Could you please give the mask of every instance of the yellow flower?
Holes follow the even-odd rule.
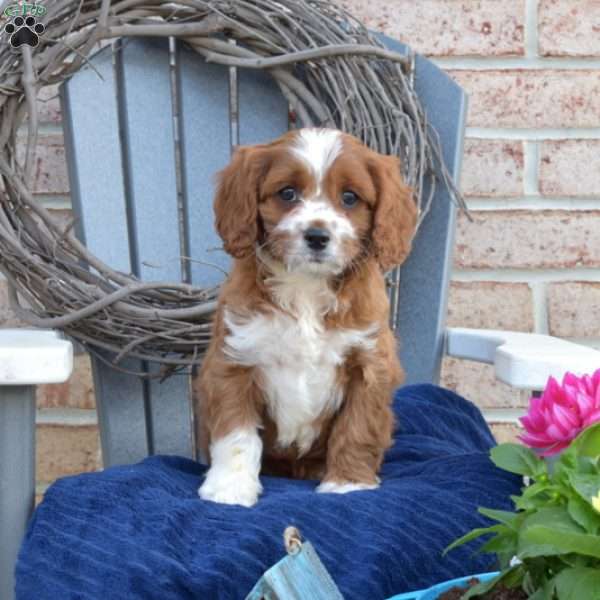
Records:
[[[600,513],[600,489],[598,493],[598,494],[591,499],[593,508],[598,512]]]

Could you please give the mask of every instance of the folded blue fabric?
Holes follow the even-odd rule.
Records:
[[[472,528],[488,523],[475,509],[479,506],[509,508],[509,495],[519,490],[519,478],[496,469],[487,457],[493,439],[477,407],[452,392],[428,384],[401,388],[394,399],[399,425],[393,448],[387,453],[380,489],[343,495],[314,493],[316,482],[263,477],[264,492],[256,506],[250,509],[201,501],[196,494],[205,468],[192,461],[176,457],[155,456],[135,465],[62,479],[49,488],[31,523],[17,566],[17,599],[22,600],[171,600],[242,600],[263,572],[284,556],[282,534],[287,525],[294,524],[313,545],[346,599],[379,600],[397,593],[425,587],[446,579],[483,571],[493,566],[493,557],[474,554],[474,545],[465,546],[441,558],[443,547]]]

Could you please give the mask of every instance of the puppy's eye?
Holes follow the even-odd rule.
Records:
[[[292,186],[287,186],[279,191],[278,193],[281,199],[286,202],[291,203],[295,202],[298,198],[297,192]]]
[[[344,191],[342,195],[342,202],[345,207],[350,208],[357,204],[359,198],[354,192],[350,191]]]

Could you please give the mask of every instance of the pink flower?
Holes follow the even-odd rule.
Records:
[[[578,377],[570,372],[564,375],[562,386],[551,376],[541,397],[532,397],[527,415],[519,419],[527,432],[518,438],[529,447],[543,450],[540,456],[549,456],[557,453],[566,448],[579,433],[592,424],[600,421],[600,368],[591,376],[587,375]]]

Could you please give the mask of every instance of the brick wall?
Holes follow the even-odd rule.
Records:
[[[343,5],[372,27],[404,41],[423,54],[428,55],[470,94],[470,106],[461,186],[473,213],[473,223],[460,217],[450,300],[449,325],[500,328],[552,334],[600,348],[600,101],[600,2],[594,0],[409,0],[339,0]],[[494,426],[498,439],[509,439],[516,431],[515,420],[528,397],[493,381],[492,367],[449,359],[444,362],[443,383],[479,403]]]
[[[470,106],[462,185],[475,220],[460,218],[450,300],[449,324],[455,326],[486,327],[550,333],[600,348],[600,2],[595,0],[337,0],[370,26],[404,41],[433,59],[470,93]],[[38,457],[40,482],[47,482],[62,474],[97,468],[99,460],[93,393],[87,357],[78,356],[72,381],[60,386],[41,386],[38,396],[39,416]],[[483,408],[499,440],[514,437],[516,418],[527,402],[527,396],[496,382],[489,366],[449,359],[444,362],[443,383],[477,402]],[[42,203],[64,214],[69,205],[59,109],[54,89],[45,90],[35,187]],[[0,281],[0,324],[14,323]]]

